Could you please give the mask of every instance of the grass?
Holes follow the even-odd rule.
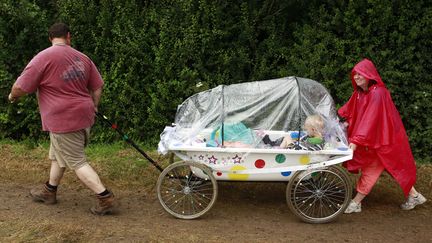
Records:
[[[53,223],[48,220],[40,221],[36,224],[31,220],[15,220],[14,222],[0,223],[0,235],[4,236],[3,240],[10,242],[80,242],[84,242],[88,241],[89,234],[88,230],[83,227],[78,225],[64,224],[59,225]]]
[[[110,188],[122,188],[127,187],[131,189],[142,188],[152,189],[160,172],[136,150],[123,142],[111,144],[92,144],[86,148],[86,153],[88,161],[98,173],[102,181]],[[48,157],[49,146],[48,142],[37,144],[20,143],[8,140],[0,140],[1,155],[0,160],[0,170],[9,172],[0,174],[0,181],[13,181],[17,183],[30,184],[40,181],[46,181],[49,172],[50,164]],[[75,183],[77,179],[72,170],[67,170],[61,184]],[[151,151],[147,154],[155,160],[160,162],[164,168],[167,163],[167,157],[160,157],[155,151]]]
[[[92,165],[106,185],[113,188],[128,188],[133,189],[142,188],[152,189],[160,172],[143,156],[130,145],[122,141],[111,144],[91,144],[86,148],[86,152],[89,163]],[[48,158],[49,142],[36,143],[26,141],[22,142],[18,142],[11,140],[0,140],[0,170],[9,172],[7,173],[0,173],[0,181],[13,181],[17,183],[32,184],[39,181],[46,181],[49,172],[50,164]],[[418,163],[419,170],[427,170],[427,173],[418,173],[417,178],[428,186],[432,186],[431,169],[430,163]],[[162,169],[169,164],[167,156],[162,157],[158,155],[156,151],[142,148],[151,158],[161,164]],[[72,171],[67,170],[62,183],[76,182],[77,178]]]

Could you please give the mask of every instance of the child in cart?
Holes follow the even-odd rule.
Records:
[[[324,139],[324,122],[323,118],[319,115],[311,115],[306,118],[304,125],[304,128],[307,134],[299,133],[293,133],[289,135],[279,138],[273,141],[270,139],[269,135],[265,135],[262,140],[263,143],[272,146],[272,147],[277,146],[281,148],[295,149],[308,150],[320,150],[324,149],[325,142]],[[301,139],[297,139],[299,135]]]
[[[210,139],[207,143],[207,147],[229,147],[246,148],[250,148],[254,147],[258,140],[258,138],[252,129],[249,128],[241,122],[235,123],[224,123],[223,131],[220,126],[213,130],[213,131],[210,135]],[[222,135],[223,134],[224,139],[222,142]]]

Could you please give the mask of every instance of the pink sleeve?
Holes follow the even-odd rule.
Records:
[[[90,90],[96,90],[102,87],[104,83],[102,78],[94,63],[92,61],[91,64],[91,68],[90,73],[88,86]]]
[[[35,57],[30,62],[23,71],[16,81],[15,84],[25,92],[28,93],[32,93],[36,91],[40,83],[42,76],[42,72],[39,70],[38,65],[38,59],[39,58]]]

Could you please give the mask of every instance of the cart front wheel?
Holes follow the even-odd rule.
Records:
[[[166,211],[175,217],[182,219],[194,219],[200,217],[210,210],[216,200],[218,191],[217,186],[217,182],[209,168],[203,164],[192,162],[181,161],[172,164],[162,171],[157,182],[157,190],[159,202]]]
[[[338,165],[332,167],[303,171],[299,171],[295,173],[288,183],[286,194],[288,206],[293,213],[304,222],[311,223],[326,223],[334,220],[338,216],[345,211],[351,199],[352,191],[351,181],[346,171]]]

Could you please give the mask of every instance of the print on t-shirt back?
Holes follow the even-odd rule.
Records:
[[[61,77],[65,82],[77,82],[85,81],[85,65],[83,61],[78,57],[75,57],[74,60],[66,69],[62,74]]]

